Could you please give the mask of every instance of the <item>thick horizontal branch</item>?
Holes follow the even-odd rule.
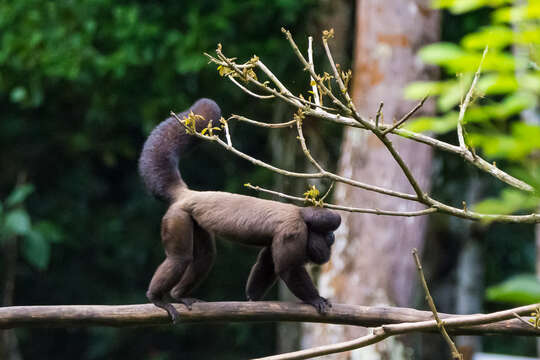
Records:
[[[432,312],[396,307],[373,307],[352,305],[334,304],[327,314],[321,316],[312,306],[296,303],[274,302],[205,302],[193,304],[191,312],[184,305],[174,304],[181,317],[181,323],[222,322],[275,322],[279,321],[328,323],[373,327],[389,324],[432,320]],[[0,328],[41,327],[73,327],[106,326],[118,327],[133,326],[148,326],[170,324],[170,319],[166,311],[156,307],[152,304],[138,304],[136,305],[68,305],[46,306],[16,306],[0,308]],[[516,319],[489,324],[448,329],[451,334],[493,334],[538,335],[538,331]],[[459,319],[465,316],[439,313],[442,319]],[[433,328],[419,326],[419,331],[436,332],[436,324]],[[524,314],[523,310],[517,309],[517,313]]]

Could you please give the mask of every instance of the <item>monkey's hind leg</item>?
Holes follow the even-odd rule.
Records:
[[[275,273],[274,264],[272,259],[272,255],[270,247],[265,247],[260,251],[256,262],[253,266],[250,272],[246,286],[246,296],[248,300],[253,301],[261,300],[267,292],[277,280],[277,276]]]
[[[214,262],[216,253],[215,241],[212,235],[194,222],[194,257],[193,262],[189,265],[179,283],[174,286],[170,293],[171,297],[175,300],[187,306],[191,311],[191,305],[195,302],[201,301],[201,300],[187,296],[198,287],[208,274]]]
[[[166,258],[156,271],[150,283],[147,293],[147,298],[157,306],[167,311],[174,323],[179,322],[179,315],[176,309],[168,302],[164,298],[178,281],[180,280],[186,269],[193,261],[193,222],[189,214],[184,211],[180,208],[173,205],[169,209],[163,218],[161,230],[162,243],[165,250]]]

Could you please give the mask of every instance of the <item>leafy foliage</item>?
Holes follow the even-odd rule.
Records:
[[[43,270],[47,268],[50,260],[50,243],[55,242],[60,243],[62,239],[62,231],[49,221],[43,221],[33,224],[29,214],[24,207],[24,203],[27,198],[34,190],[34,186],[30,184],[23,184],[15,187],[6,199],[2,208],[6,211],[0,214],[0,241],[10,241],[14,238],[20,238],[22,241],[21,248],[24,259],[38,269]]]
[[[467,145],[482,152],[488,157],[512,164],[511,171],[539,190],[540,164],[538,153],[540,146],[540,116],[535,112],[540,94],[540,68],[537,61],[540,55],[540,16],[538,4],[533,1],[526,1],[521,4],[510,0],[480,0],[474,1],[442,0],[435,3],[456,13],[463,13],[487,6],[492,8],[490,24],[464,36],[459,44],[447,43],[437,43],[424,47],[419,54],[423,61],[439,66],[445,70],[447,78],[441,81],[414,83],[405,90],[408,98],[420,98],[428,94],[437,96],[437,106],[443,115],[437,117],[421,118],[409,124],[409,128],[415,131],[432,131],[441,134],[454,130],[458,116],[457,110],[470,86],[481,59],[483,50],[487,46],[489,50],[482,68],[482,74],[475,89],[474,100],[467,110],[464,120],[467,132]],[[540,202],[537,196],[529,197],[514,191],[504,191],[498,199],[489,199],[477,205],[475,209],[488,213],[511,213],[525,209],[534,209]],[[525,114],[529,114],[529,122],[525,123],[517,121]]]
[[[534,274],[522,274],[521,275],[517,275],[497,285],[490,287],[486,290],[486,296],[488,300],[509,303],[519,305],[531,304],[540,302],[540,283]]]
[[[36,273],[22,266],[17,275],[16,304],[64,304],[87,303],[104,304],[146,302],[144,294],[153,272],[163,257],[159,239],[159,220],[164,207],[145,193],[136,173],[137,157],[145,137],[153,127],[173,110],[180,111],[202,96],[216,99],[225,114],[240,111],[263,118],[272,113],[271,104],[264,106],[247,101],[245,95],[230,89],[232,85],[218,79],[202,53],[213,49],[218,41],[239,56],[283,54],[267,64],[297,83],[297,65],[279,31],[282,25],[301,31],[316,0],[289,1],[231,0],[184,2],[166,0],[161,2],[94,0],[68,1],[0,1],[0,164],[0,198],[6,200],[0,213],[3,218],[11,211],[7,199],[17,175],[24,171],[37,190],[23,202],[30,228],[22,215],[12,215],[10,230],[25,234],[21,244],[22,264],[27,261],[46,272]],[[84,329],[78,330],[22,330],[18,339],[25,358],[78,358],[82,359],[210,357],[217,349],[229,351],[220,358],[246,358],[272,350],[274,325],[235,324],[231,325],[149,330]],[[201,146],[181,164],[183,178],[194,188],[239,191],[243,180],[256,176],[257,183],[265,184],[271,180],[271,173],[253,169],[250,164],[221,153],[211,146]],[[219,256],[211,275],[195,295],[208,300],[242,300],[245,276],[256,254],[251,250],[218,243]],[[258,156],[267,152],[265,132],[238,130],[234,132],[243,148]],[[21,204],[25,189],[11,201]],[[207,338],[213,338],[213,346],[208,347]]]

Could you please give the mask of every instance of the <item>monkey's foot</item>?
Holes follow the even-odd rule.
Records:
[[[167,311],[173,323],[173,324],[177,325],[180,321],[180,315],[178,312],[171,303],[169,303],[162,301],[153,301],[154,305]]]
[[[329,300],[325,298],[319,296],[319,297],[312,300],[306,301],[307,304],[312,305],[316,309],[319,314],[323,315],[327,313],[327,312],[332,306]]]
[[[188,297],[183,297],[185,298],[180,298],[176,299],[179,303],[184,304],[190,311],[192,308],[192,304],[198,302],[205,302],[205,301],[200,299]]]
[[[179,323],[180,321],[180,316],[178,312],[171,303],[165,301],[147,292],[147,298],[156,306],[167,311],[172,321],[175,325]]]

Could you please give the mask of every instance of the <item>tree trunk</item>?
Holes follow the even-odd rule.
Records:
[[[403,88],[412,81],[429,78],[429,70],[414,57],[418,48],[439,38],[439,14],[429,8],[429,0],[358,0],[356,10],[356,32],[353,75],[353,100],[362,115],[372,115],[376,113],[380,101],[384,101],[384,116],[387,122],[408,112],[413,104],[403,100]],[[416,274],[411,254],[413,248],[422,249],[426,217],[402,218],[360,214],[342,213],[342,224],[336,234],[336,239],[330,263],[324,266],[319,281],[319,288],[322,294],[337,302],[368,305],[388,304],[406,306],[410,303],[413,291],[417,286]],[[349,128],[345,131],[339,167],[341,175],[384,187],[412,193],[412,189],[402,172],[379,140],[361,130]],[[420,206],[411,202],[380,195],[338,183],[335,194],[336,202],[346,205],[405,211],[418,210]],[[392,140],[424,191],[429,191],[432,152],[429,147],[392,136]],[[365,334],[366,330],[361,328],[326,325],[306,325],[302,345],[308,347],[348,340]],[[337,359],[384,358],[400,359],[405,357],[406,349],[399,339],[392,339],[366,349],[332,356]]]
[[[334,28],[336,36],[333,48],[333,54],[336,62],[343,65],[350,63],[347,51],[348,45],[351,39],[350,35],[352,2],[348,0],[320,0],[320,10],[316,15],[316,24],[313,36],[315,42],[319,42],[323,30]],[[283,133],[272,132],[271,138],[273,157],[274,162],[287,169],[304,169],[308,172],[317,171],[302,153],[298,159],[297,158],[299,144],[295,132],[287,131],[285,137]],[[282,353],[298,350],[302,334],[301,326],[297,323],[280,322],[277,326],[277,352]],[[316,158],[323,164],[327,164],[328,154],[324,148],[320,129],[317,122],[304,123],[304,132],[306,137],[310,142],[310,149]],[[306,189],[305,184],[301,184],[297,181],[293,186],[289,179],[278,174],[275,183],[275,189],[280,192],[292,194],[302,194]],[[279,300],[294,302],[298,300],[290,291],[284,283],[279,281]],[[279,103],[274,114],[274,122],[284,122],[285,103]],[[323,188],[316,181],[310,180],[311,184],[315,183],[318,188]],[[306,78],[306,87],[310,83]]]

